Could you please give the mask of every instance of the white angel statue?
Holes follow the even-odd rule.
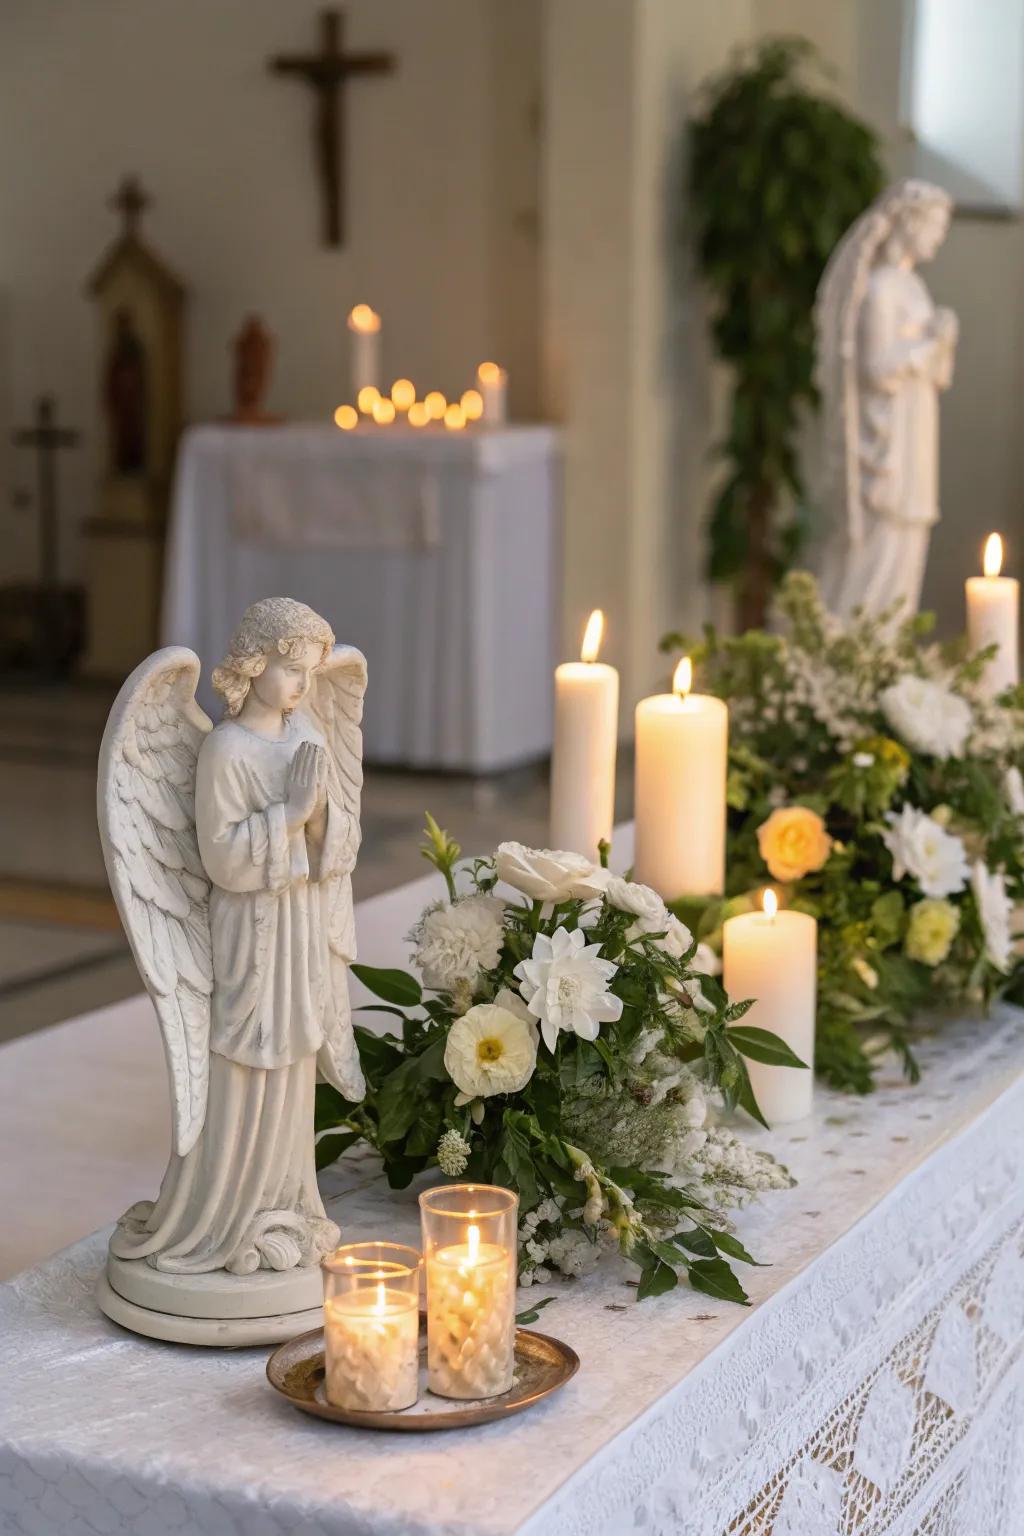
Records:
[[[338,1227],[327,1218],[315,1179],[313,1118],[316,1069],[350,1101],[363,1097],[364,1083],[351,1026],[346,967],[355,957],[351,876],[360,842],[361,720],[367,666],[358,650],[336,645],[328,623],[297,600],[271,597],[248,608],[212,681],[227,703],[224,717],[215,728],[194,700],[200,660],[186,648],[169,648],[153,654],[129,677],[112,709],[101,749],[97,807],[108,874],[131,947],[157,1011],[171,1083],[174,1146],[157,1201],[136,1204],[121,1218],[111,1242],[103,1310],[140,1331],[204,1342],[197,1329],[152,1326],[141,1310],[206,1318],[283,1314],[315,1306],[320,1288],[318,1260],[339,1242]],[[253,1289],[243,1302],[244,1280],[266,1271],[301,1282]],[[236,1343],[279,1336],[266,1326]]]
[[[857,607],[875,615],[899,603],[898,619],[912,615],[918,608],[932,526],[938,521],[938,392],[950,387],[959,325],[952,310],[935,307],[915,265],[933,258],[948,233],[953,204],[945,190],[921,180],[905,179],[888,188],[850,228],[833,252],[819,285],[816,309],[818,383],[823,399],[827,504],[839,517],[824,559],[824,592],[831,610],[844,619]]]

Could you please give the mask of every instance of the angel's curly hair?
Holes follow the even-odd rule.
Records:
[[[213,687],[225,698],[225,712],[228,717],[235,717],[242,708],[254,678],[262,674],[272,653],[292,655],[311,642],[322,647],[321,666],[335,644],[335,636],[329,624],[305,604],[290,598],[276,597],[257,601],[246,610],[229,644],[228,654],[212,674]]]

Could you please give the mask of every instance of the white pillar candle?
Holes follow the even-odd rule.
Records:
[[[767,1122],[772,1126],[802,1119],[811,1113],[813,1103],[817,952],[817,923],[808,913],[776,909],[775,892],[767,890],[764,910],[732,917],[723,924],[723,984],[732,1001],[756,1000],[741,1022],[779,1035],[808,1069],[770,1066],[745,1058],[754,1095]]]
[[[428,1378],[429,1389],[440,1396],[458,1399],[480,1399],[501,1394],[511,1389],[514,1367],[515,1320],[515,1256],[500,1244],[480,1242],[479,1227],[469,1224],[466,1243],[457,1243],[437,1249],[427,1258]]]
[[[619,687],[619,674],[614,667],[597,661],[603,630],[603,614],[599,609],[592,612],[584,634],[580,662],[562,663],[555,671],[555,713],[551,776],[550,847],[575,851],[596,861],[601,840],[610,841],[614,819],[615,778]]]
[[[641,699],[635,713],[635,879],[651,886],[668,901],[684,895],[713,896],[724,892],[725,860],[728,712],[725,702],[715,697],[690,693],[690,659],[685,657],[676,670],[672,693]]]
[[[966,590],[968,642],[972,654],[995,643],[999,650],[986,667],[982,686],[991,698],[1018,683],[1019,625],[1019,584],[1017,580],[1000,575],[1003,554],[1001,537],[995,533],[990,535],[986,543],[983,562],[984,576],[967,578]]]
[[[485,425],[502,426],[507,423],[507,392],[508,372],[492,362],[484,362],[479,367],[477,372],[479,392],[482,398],[482,410],[480,418]]]
[[[418,1399],[419,1319],[417,1295],[389,1287],[381,1280],[373,1290],[358,1290],[333,1296],[324,1302],[325,1390],[328,1401],[337,1407],[366,1411],[400,1410],[410,1406]]]
[[[347,323],[351,334],[351,394],[353,399],[357,399],[361,391],[368,388],[380,389],[380,347],[381,317],[367,304],[358,304],[349,314]]]

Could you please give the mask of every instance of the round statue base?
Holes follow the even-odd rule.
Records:
[[[322,1280],[319,1268],[298,1268],[281,1272],[262,1270],[248,1276],[238,1276],[222,1271],[193,1275],[170,1275],[154,1269],[143,1260],[124,1260],[108,1255],[106,1272],[100,1276],[96,1292],[98,1304],[108,1318],[131,1331],[161,1340],[216,1347],[241,1347],[282,1342],[322,1324]]]

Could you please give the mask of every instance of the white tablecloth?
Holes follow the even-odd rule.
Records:
[[[397,427],[343,432],[332,426],[294,425],[263,429],[205,426],[186,432],[179,455],[167,557],[161,629],[163,644],[188,644],[205,664],[201,703],[215,707],[208,672],[223,656],[232,628],[247,605],[260,597],[289,594],[310,604],[330,620],[340,640],[357,645],[367,654],[370,678],[364,725],[366,759],[379,764],[491,772],[537,759],[549,752],[557,593],[559,476],[557,432],[545,426],[451,432]]]
[[[444,1436],[393,1438],[312,1423],[277,1400],[263,1379],[264,1351],[205,1352],[132,1338],[99,1316],[91,1297],[107,1241],[105,1230],[0,1286],[0,1531],[83,1536],[97,1532],[334,1536],[804,1536],[1009,1536],[1019,1530],[1024,1493],[1024,1014],[1007,1008],[992,1019],[951,1023],[922,1049],[925,1082],[912,1089],[893,1070],[866,1101],[820,1092],[814,1118],[775,1133],[748,1132],[776,1149],[800,1183],[740,1214],[740,1235],[769,1266],[744,1273],[754,1304],[749,1311],[685,1290],[637,1306],[618,1260],[585,1281],[540,1289],[557,1297],[540,1324],[578,1349],[582,1371],[553,1401],[506,1423]],[[325,1192],[347,1235],[416,1232],[413,1196],[390,1194],[366,1155],[327,1175]],[[400,935],[430,889],[429,878],[359,908],[362,958],[376,964],[401,958]],[[0,1049],[0,1080],[56,1114],[72,1114],[70,1085],[36,1056],[34,1084],[25,1066],[28,1041]],[[76,1024],[90,1031],[103,1080],[117,1064],[102,1055],[127,1021],[95,1015]],[[126,1170],[125,1201],[150,1192],[151,1169]],[[152,1029],[147,1002],[133,1003],[139,1030]],[[84,1061],[78,1091],[83,1105],[91,1090]],[[49,1033],[55,1047],[71,1024]]]

